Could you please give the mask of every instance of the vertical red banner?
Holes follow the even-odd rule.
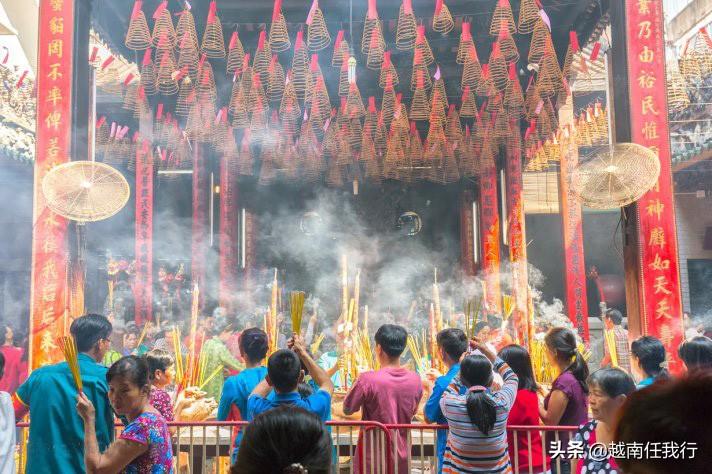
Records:
[[[480,178],[480,218],[482,233],[482,265],[486,289],[485,302],[488,310],[497,313],[501,312],[500,257],[500,223],[498,205],[497,180],[497,171],[494,159],[490,158],[488,162],[483,163],[483,168]]]
[[[585,343],[589,344],[588,310],[586,288],[586,276],[583,240],[582,217],[582,207],[572,191],[572,180],[576,176],[573,172],[578,163],[578,149],[574,134],[567,128],[561,139],[561,154],[559,184],[560,211],[562,222],[564,261],[564,267],[565,275],[564,280],[567,315]]]
[[[135,221],[135,275],[134,284],[135,320],[138,325],[153,319],[153,243],[152,239],[153,231],[153,161],[148,142],[143,141],[136,146]]]
[[[654,150],[658,155],[660,163],[660,173],[657,185],[637,202],[638,251],[641,287],[639,292],[641,328],[644,333],[661,338],[671,360],[671,371],[682,369],[676,351],[682,340],[683,329],[676,227],[674,210],[665,72],[665,57],[663,1],[659,0],[626,1],[626,26],[631,133],[632,141]]]
[[[203,144],[194,141],[193,146],[192,202],[192,223],[191,268],[192,282],[202,287],[205,283],[206,279],[207,238],[208,192],[207,172],[204,155]],[[206,293],[201,287],[201,295]]]
[[[32,258],[29,365],[31,370],[61,360],[62,354],[54,340],[67,331],[67,274],[68,252],[66,239],[67,221],[50,210],[47,206],[42,190],[42,179],[55,166],[69,161],[72,122],[71,109],[73,46],[74,0],[40,1],[39,8],[39,35],[38,39],[36,155],[35,159]]]
[[[528,310],[528,267],[525,230],[525,221],[523,197],[522,165],[521,154],[521,142],[518,138],[520,128],[516,125],[512,125],[512,137],[506,147],[506,197],[508,213],[508,233],[512,286],[512,296],[514,300],[514,311],[512,315],[514,319],[514,326],[519,343],[528,347],[529,333],[530,328]]]
[[[239,239],[237,221],[239,212],[237,203],[238,193],[235,172],[236,166],[234,162],[236,155],[227,155],[222,156],[220,167],[220,243],[219,266],[220,277],[219,288],[219,297],[220,305],[227,308],[233,308],[236,286],[236,275],[238,263],[237,258],[237,246]]]
[[[473,192],[469,190],[464,190],[460,196],[460,227],[461,249],[461,265],[463,272],[467,275],[475,275],[475,253],[474,230],[474,218],[473,205],[474,199]]]

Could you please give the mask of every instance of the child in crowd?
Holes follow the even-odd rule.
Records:
[[[635,384],[631,376],[619,368],[606,368],[595,371],[588,379],[589,393],[589,400],[593,419],[581,426],[573,439],[584,446],[583,457],[577,461],[576,473],[615,474],[621,472],[621,469],[612,455],[602,452],[597,447],[601,445],[608,447],[614,440],[615,427],[619,417],[621,408],[629,395],[635,391]]]
[[[173,383],[175,375],[175,369],[173,357],[167,352],[160,349],[155,349],[148,352],[145,356],[148,367],[151,386],[150,397],[150,404],[161,414],[165,420],[169,422],[174,420],[173,406],[171,397],[165,389]]]
[[[406,346],[407,332],[403,327],[386,323],[378,329],[375,335],[375,352],[381,368],[376,371],[362,372],[346,397],[343,404],[345,414],[350,415],[362,408],[362,420],[367,421],[375,421],[386,424],[410,424],[417,410],[423,391],[421,380],[418,374],[401,366],[400,358]],[[398,430],[393,432],[397,438],[397,454],[398,472],[408,473],[409,448],[407,442],[407,434],[405,430]],[[371,453],[370,444],[371,436],[367,435],[367,441],[359,440],[360,452],[364,453],[365,461],[358,456],[355,463],[355,472],[364,472],[361,466],[365,466],[365,472],[371,472]]]
[[[4,391],[0,393],[0,474],[15,474],[15,461],[14,457],[15,449],[15,419],[13,405],[10,394]],[[5,362],[5,358],[2,352],[0,352],[0,380],[2,380],[4,375]]]
[[[508,415],[515,401],[518,384],[518,378],[514,371],[485,344],[476,340],[469,343],[472,350],[464,356],[460,364],[460,373],[448,387],[440,402],[441,408],[449,426],[449,431],[443,465],[443,473],[450,474],[469,472],[489,472],[512,473],[508,452],[506,426]],[[493,368],[501,375],[504,383],[500,390],[492,392]],[[467,390],[461,395],[463,386]]]

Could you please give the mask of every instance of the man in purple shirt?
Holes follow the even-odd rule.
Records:
[[[375,335],[375,353],[381,368],[376,371],[368,371],[361,374],[344,400],[344,414],[349,415],[361,409],[363,421],[374,421],[386,424],[410,424],[416,412],[423,392],[421,379],[417,374],[402,367],[400,361],[400,357],[406,347],[407,333],[403,327],[386,323],[378,329]],[[392,447],[377,446],[378,435],[371,435],[372,429],[367,436],[367,441],[363,442],[363,433],[359,440],[359,455],[355,461],[355,473],[371,472],[371,452],[377,460],[385,448],[388,457],[392,456]],[[397,454],[398,472],[407,473],[408,455],[407,434],[405,430],[393,431],[397,439],[398,447]],[[372,440],[376,440],[376,446],[371,446]],[[365,460],[360,459],[364,456]]]

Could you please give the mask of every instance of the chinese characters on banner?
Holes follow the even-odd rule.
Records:
[[[461,263],[462,269],[466,275],[475,275],[475,253],[474,231],[473,227],[474,223],[473,204],[474,199],[472,191],[466,190],[460,194],[460,219]]]
[[[521,150],[521,142],[516,138],[520,135],[518,125],[512,124],[513,137],[506,145],[506,167],[508,222],[509,253],[510,257],[512,285],[512,294],[515,309],[512,315],[514,319],[514,328],[520,344],[528,347],[529,334],[530,328],[528,312],[528,269],[524,215]]]
[[[498,204],[497,181],[497,169],[494,161],[491,157],[489,162],[483,163],[483,168],[480,180],[480,202],[481,214],[480,219],[482,231],[482,266],[484,271],[486,291],[485,299],[487,310],[497,313],[501,312],[500,267],[500,226]]]
[[[153,228],[153,162],[150,148],[147,141],[143,141],[136,146],[136,191],[135,242],[135,277],[134,284],[135,320],[138,325],[153,319],[153,244],[152,240]]]
[[[232,308],[236,285],[236,273],[238,265],[237,256],[238,228],[237,224],[238,212],[237,206],[238,192],[236,184],[235,167],[235,155],[222,155],[220,166],[220,243],[219,266],[220,277],[219,288],[219,295],[220,307]]]
[[[571,181],[574,177],[574,170],[578,163],[578,149],[574,135],[567,126],[561,139],[561,154],[559,184],[560,213],[562,220],[565,281],[565,298],[568,317],[585,343],[589,344],[588,310],[586,288],[586,277],[582,230],[582,207],[572,190]]]
[[[205,162],[204,151],[201,144],[196,142],[193,145],[192,201],[192,222],[191,271],[193,287],[197,284],[200,288],[205,284],[207,249],[207,228],[208,205],[207,172]]]
[[[656,336],[662,340],[671,359],[670,367],[672,371],[680,370],[680,362],[677,356],[677,349],[682,339],[681,301],[676,229],[674,213],[668,115],[666,93],[662,0],[632,0],[626,3],[626,26],[632,141],[656,151],[660,161],[660,174],[657,185],[637,202],[637,216],[639,247],[639,262],[641,274],[640,305],[641,328],[644,334]]]
[[[34,199],[33,222],[30,340],[30,370],[62,360],[62,353],[54,341],[67,330],[67,261],[68,257],[66,237],[67,221],[54,213],[47,207],[41,188],[42,181],[47,172],[55,166],[69,161],[71,141],[71,100],[73,37],[73,0],[52,0],[39,2],[39,33],[38,46],[36,154],[34,177]]]

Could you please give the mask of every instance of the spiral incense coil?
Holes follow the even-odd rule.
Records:
[[[498,45],[499,43],[500,50],[505,59],[507,63],[514,62],[518,62],[520,58],[519,52],[515,42],[512,36],[504,26],[500,31],[497,41]]]
[[[422,74],[418,79],[418,87],[416,88],[412,98],[411,104],[410,115],[411,120],[429,120],[430,104],[426,92],[423,87]]]
[[[122,108],[126,110],[130,110],[132,111],[136,108],[138,92],[138,84],[131,83],[127,86],[123,101]]]
[[[445,147],[446,152],[443,163],[442,177],[442,181],[446,184],[456,183],[460,180],[461,176],[458,164],[457,159],[451,146],[450,147],[446,142]]]
[[[266,94],[267,98],[271,101],[281,101],[285,86],[285,74],[283,68],[279,62],[276,54],[274,54],[269,69],[269,73]]]
[[[179,44],[177,69],[183,71],[190,76],[192,80],[196,81],[197,80],[199,61],[197,50],[187,36],[184,37]]]
[[[406,156],[410,161],[411,165],[418,166],[422,164],[424,157],[424,153],[423,144],[419,133],[414,123],[412,123],[410,133],[410,142],[408,147]]]
[[[296,38],[291,70],[292,74],[291,79],[294,85],[297,96],[300,100],[304,99],[306,94],[307,78],[309,71],[309,59],[307,51],[302,40],[303,32],[299,31]]]
[[[469,86],[465,86],[463,93],[462,100],[460,111],[460,116],[464,118],[471,118],[477,116],[477,105],[475,100],[475,96],[472,92]]]
[[[438,93],[438,99],[440,102],[441,106],[444,110],[448,109],[449,105],[446,88],[439,67],[438,67],[434,76],[435,80],[433,84],[433,97],[436,90]]]
[[[379,32],[382,39],[382,26],[378,14],[376,0],[368,0],[368,7],[366,16],[364,22],[364,27],[362,35],[361,51],[364,55],[368,55],[371,42],[372,32],[376,28]]]
[[[494,136],[500,143],[504,145],[511,136],[511,130],[507,114],[503,113],[498,113],[495,120],[494,131]]]
[[[177,35],[172,20],[170,11],[167,8],[167,1],[162,1],[154,14],[154,26],[152,36],[152,43],[155,48],[162,50],[173,49],[177,43]]]
[[[679,71],[687,83],[693,83],[701,80],[702,76],[702,71],[700,62],[697,56],[688,51],[679,58],[678,63]]]
[[[411,77],[411,90],[415,90],[417,86],[418,80],[419,75],[422,74],[424,84],[423,88],[429,91],[432,86],[432,82],[427,65],[423,63],[422,58],[422,53],[416,48],[414,56],[414,60]]]
[[[225,58],[226,54],[225,45],[221,21],[217,13],[217,5],[215,0],[210,3],[208,16],[203,36],[201,47],[201,53],[212,59],[220,59]]]
[[[396,48],[402,51],[411,50],[415,45],[417,24],[412,5],[412,0],[403,0],[399,10],[399,14],[396,31]]]
[[[230,39],[227,61],[227,66],[226,71],[229,76],[233,76],[242,72],[241,68],[244,61],[245,53],[244,48],[237,31],[234,31]]]
[[[376,154],[375,146],[373,140],[372,133],[373,129],[370,123],[366,123],[363,128],[361,137],[360,150],[361,152],[357,159],[360,161],[365,161],[370,160],[375,158]]]
[[[243,138],[241,142],[238,159],[238,174],[242,176],[252,176],[254,173],[254,157],[250,145],[250,134],[247,129],[244,133]]]
[[[323,81],[323,74],[320,67],[317,54],[312,54],[309,66],[306,84],[305,98],[304,99],[306,104],[312,101],[313,92],[317,82],[320,77]]]
[[[209,61],[203,61],[198,72],[198,80],[196,86],[197,93],[200,98],[206,98],[214,102],[217,97],[217,93],[213,69]]]
[[[123,92],[123,85],[119,78],[119,74],[117,69],[111,66],[101,69],[97,73],[97,82],[101,83],[100,89],[106,93],[112,95],[121,96]]]
[[[314,90],[314,94],[312,102],[312,118],[316,120],[320,123],[324,123],[330,114],[331,108],[329,95],[323,77],[320,77],[317,81]]]
[[[443,106],[441,94],[437,89],[434,89],[432,95],[431,102],[431,106],[428,120],[432,123],[433,122],[438,122],[442,123],[446,120],[445,109]]]
[[[268,108],[266,104],[261,97],[257,96],[254,106],[250,109],[252,110],[250,125],[250,131],[255,132],[265,130],[268,128],[268,123],[267,119],[268,113]]]
[[[259,106],[263,108],[268,108],[267,98],[264,86],[262,82],[261,77],[257,74],[253,72],[252,77],[252,83],[250,88],[250,92],[248,96],[248,101],[247,103],[249,111],[253,111]]]
[[[381,117],[384,123],[383,124],[384,128],[388,127],[393,119],[394,112],[395,108],[396,99],[396,95],[393,87],[386,87],[384,90],[381,102]]]
[[[482,80],[482,69],[477,54],[476,49],[473,44],[469,51],[463,70],[461,81],[461,88],[469,87],[470,89],[475,90]]]
[[[157,72],[157,88],[160,93],[164,95],[172,95],[178,92],[178,85],[175,79],[174,73],[176,68],[172,50],[166,50],[158,53],[161,54]]]
[[[145,15],[141,8],[142,8],[142,0],[137,0],[134,5],[125,39],[125,43],[126,47],[132,50],[145,50],[151,46],[152,40]]]
[[[266,40],[266,35],[265,31],[261,31],[259,36],[258,43],[253,62],[252,68],[255,74],[259,74],[264,82],[267,82],[268,78],[268,73],[269,67],[272,57],[271,47],[269,41]]]
[[[463,133],[462,126],[460,120],[460,115],[453,103],[449,108],[445,128],[446,138],[451,142],[460,142],[463,138]]]
[[[450,32],[454,27],[454,21],[447,5],[445,5],[443,0],[436,0],[436,3],[434,15],[432,23],[432,27],[434,31],[444,35]]]
[[[282,97],[279,110],[279,114],[283,121],[291,119],[298,120],[301,115],[301,109],[299,105],[293,82],[291,80],[287,80]]]
[[[181,82],[179,87],[178,98],[176,104],[176,114],[182,117],[187,117],[189,113],[191,105],[195,100],[195,90],[193,82],[189,77],[185,77]]]
[[[349,79],[348,66],[346,61],[343,61],[341,65],[339,73],[338,94],[339,96],[344,97],[348,95],[349,85]]]
[[[476,95],[482,97],[491,97],[497,95],[497,90],[491,77],[488,64],[482,65],[482,75],[481,80],[478,85],[475,91]]]
[[[700,70],[702,77],[706,77],[712,73],[712,39],[705,26],[698,31],[693,40],[692,49],[692,54],[697,57],[700,65]]]
[[[540,17],[536,22],[532,35],[528,57],[528,62],[534,64],[538,64],[543,57],[546,51],[553,50],[553,45],[550,32],[546,24]]]
[[[272,21],[269,32],[269,42],[273,52],[280,52],[285,51],[291,48],[291,43],[288,32],[286,22],[281,10],[281,0],[276,0],[274,6]]]
[[[417,28],[417,33],[415,47],[415,51],[420,51],[422,60],[426,65],[431,65],[434,61],[434,56],[426,36],[425,35],[425,26],[420,24]]]
[[[497,6],[495,8],[490,26],[490,35],[494,36],[498,36],[503,23],[509,32],[510,36],[517,33],[512,11],[511,6],[508,0],[498,0]]]
[[[398,168],[403,158],[403,152],[400,146],[400,141],[392,138],[388,140],[387,147],[383,163],[382,174],[382,179],[398,179]]]
[[[380,70],[384,59],[385,47],[385,43],[382,36],[379,36],[380,30],[374,29],[371,36],[371,42],[367,56],[366,67],[372,70]]]
[[[505,109],[510,116],[514,118],[520,118],[524,116],[524,108],[525,106],[523,93],[518,79],[510,80],[508,85],[505,90],[504,99],[504,105]]]
[[[509,73],[506,61],[500,50],[500,43],[495,41],[489,61],[489,70],[494,86],[500,91],[505,89],[509,81]]]
[[[503,94],[498,92],[498,93],[492,96],[487,99],[486,104],[485,110],[493,114],[498,114],[504,112],[503,99]]]
[[[335,41],[332,56],[332,67],[340,68],[345,60],[348,60],[350,53],[348,42],[344,41],[344,29],[338,31]]]
[[[319,7],[318,0],[313,0],[313,1],[307,20],[307,48],[311,51],[319,51],[328,47],[331,43],[331,39],[324,17],[322,10]]]
[[[541,62],[537,80],[537,86],[540,96],[545,97],[551,97],[557,94],[559,90],[563,87],[562,75],[555,53],[546,53]]]
[[[387,83],[389,76],[390,78],[392,88],[399,84],[399,77],[396,69],[392,62],[391,57],[391,52],[387,50],[384,54],[383,61],[379,75],[379,87],[385,90]]]
[[[180,45],[184,38],[191,42],[194,49],[197,50],[199,46],[198,38],[196,30],[194,17],[190,9],[185,9],[180,14],[176,27],[177,44]]]
[[[537,0],[521,0],[518,18],[517,29],[520,34],[529,34],[533,32],[537,20],[540,19],[540,9],[537,4]]]
[[[534,118],[538,114],[537,110],[543,102],[540,94],[538,89],[535,84],[529,86],[525,95],[525,110],[526,114],[529,119]]]
[[[152,51],[149,47],[144,53],[144,55],[140,69],[140,83],[144,88],[145,93],[148,95],[154,95],[157,93],[156,76],[156,69],[151,55]]]
[[[686,109],[691,103],[684,78],[676,67],[668,67],[667,72],[667,88],[668,104],[671,111],[680,111]]]
[[[359,118],[364,116],[366,112],[360,91],[356,83],[351,83],[348,96],[346,102],[346,116],[350,118]]]
[[[235,128],[243,128],[248,127],[250,123],[247,102],[249,91],[245,91],[243,84],[239,84],[235,83],[233,90],[233,93],[229,107],[229,111],[233,118],[232,125]]]
[[[465,65],[467,61],[470,53],[470,48],[474,49],[475,47],[471,33],[471,23],[468,21],[462,21],[462,30],[458,47],[456,59],[457,64]]]
[[[348,124],[347,128],[349,145],[354,152],[360,150],[360,146],[363,132],[360,119],[351,119]],[[349,165],[351,162],[351,156],[350,158]]]

